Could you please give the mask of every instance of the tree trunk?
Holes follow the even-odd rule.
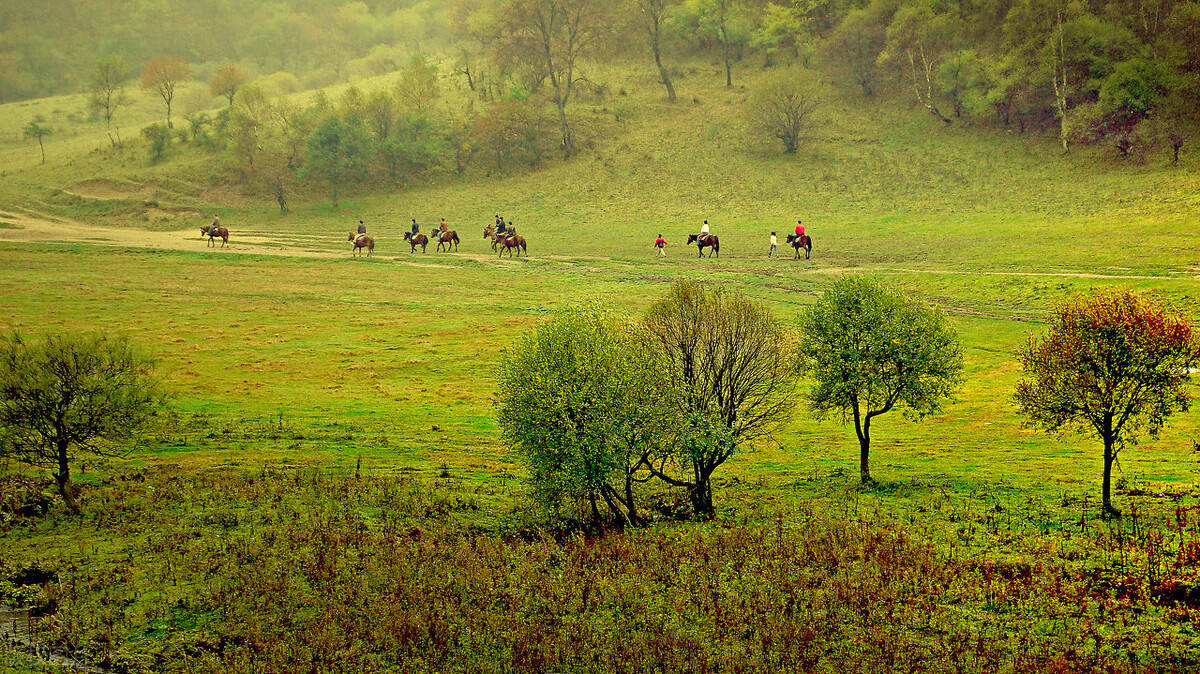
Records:
[[[560,95],[558,106],[559,120],[562,136],[562,142],[564,153],[564,158],[570,159],[572,151],[572,141],[565,111],[566,104]]]
[[[661,60],[659,43],[656,35],[653,41],[653,50],[656,64],[660,73],[661,81],[667,89],[669,102],[675,102],[676,98],[676,93],[669,75]]]
[[[54,476],[58,490],[69,510],[75,515],[81,514],[77,500],[75,499],[73,485],[71,484],[68,451],[68,444],[60,441],[57,447],[56,456],[58,464],[58,470]]]
[[[694,513],[698,520],[708,520],[712,519],[714,512],[711,487],[711,481],[706,477],[704,477],[689,489],[689,497],[692,502]]]
[[[861,417],[859,408],[856,403],[853,410],[856,433],[860,443],[860,478],[862,483],[865,484],[872,482],[869,467],[869,452],[870,438],[869,434],[870,424],[869,416],[864,422]]]
[[[1112,466],[1115,458],[1114,445],[1114,438],[1107,436],[1104,439],[1105,446],[1104,455],[1104,466],[1102,490],[1102,506],[1103,514],[1106,518],[1110,516],[1115,517],[1120,517],[1121,512],[1111,505],[1111,480]]]

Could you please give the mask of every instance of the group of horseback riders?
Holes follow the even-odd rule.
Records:
[[[708,220],[704,219],[699,234],[692,234],[688,236],[687,244],[696,243],[700,257],[704,255],[704,248],[709,247],[713,249],[709,256],[716,252],[719,258],[719,238],[715,235],[711,234]],[[787,236],[787,242],[796,249],[796,259],[801,249],[805,250],[807,260],[810,255],[812,246],[810,237],[805,234],[805,227],[802,220],[797,220],[794,234]],[[659,234],[653,245],[658,250],[657,257],[666,257],[665,248],[668,244],[663,236]],[[770,246],[767,257],[779,257],[776,232],[772,231],[770,235]]]

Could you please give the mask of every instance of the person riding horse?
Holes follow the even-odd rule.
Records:
[[[360,220],[358,224],[357,231],[358,234],[366,234],[366,227],[364,221]]]
[[[700,238],[704,237],[709,235],[709,224],[707,218],[703,222],[699,235]]]
[[[412,218],[411,232],[413,236],[417,235],[419,232],[419,226],[415,219],[416,218]]]

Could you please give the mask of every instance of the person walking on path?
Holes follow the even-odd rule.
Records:
[[[776,232],[772,231],[770,235],[770,246],[768,254],[769,259],[773,253],[777,259],[779,254],[777,247],[777,239]]]
[[[665,250],[665,246],[668,244],[660,233],[654,244],[658,251],[658,255],[655,257],[666,257]]]

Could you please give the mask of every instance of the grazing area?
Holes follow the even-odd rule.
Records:
[[[33,78],[32,60],[0,78],[0,325],[9,346],[67,334],[130,349],[147,396],[133,423],[97,422],[95,447],[66,444],[44,468],[10,414],[0,432],[0,604],[29,612],[30,633],[0,656],[15,671],[74,665],[114,672],[1192,672],[1200,668],[1200,416],[1196,411],[1194,320],[1200,310],[1200,162],[1187,133],[1175,146],[1162,139],[1195,121],[1171,102],[1192,90],[1185,65],[1144,116],[1114,102],[1160,61],[1110,67],[1111,77],[1059,99],[1049,81],[1002,101],[980,81],[1002,49],[1018,55],[1043,18],[1032,3],[1012,2],[1006,44],[937,52],[940,89],[914,89],[907,67],[940,3],[812,3],[801,22],[783,21],[805,3],[735,3],[756,28],[734,45],[706,32],[708,4],[642,1],[630,16],[663,16],[663,56],[655,23],[603,38],[638,46],[576,54],[571,65],[529,66],[531,32],[478,33],[539,3],[406,2],[265,20],[296,2],[260,9],[258,33],[231,21],[242,63],[169,64],[148,53],[101,60],[82,94],[91,66],[63,65],[64,81]],[[1103,33],[1101,18],[1070,15],[1060,49],[1107,41],[1107,54],[1154,42],[1137,30]],[[1158,387],[1130,404],[1128,428],[1103,426],[1112,409],[1080,389],[1104,378]],[[321,22],[356,39],[311,39],[321,52],[255,51],[279,30]],[[829,52],[855,29],[876,53],[867,65]],[[1196,3],[1170,3],[1161,24],[1178,28]],[[0,65],[43,47],[0,48]],[[967,73],[953,90],[948,63]]]

